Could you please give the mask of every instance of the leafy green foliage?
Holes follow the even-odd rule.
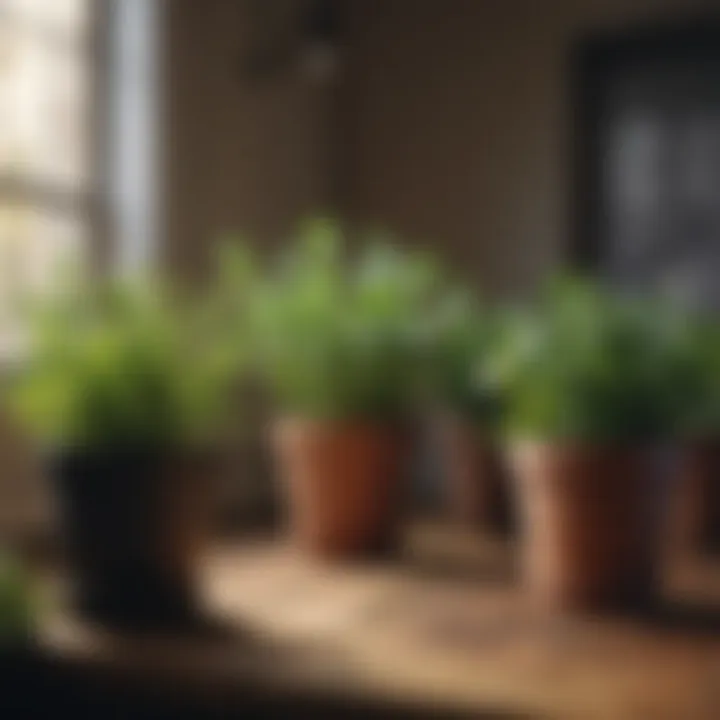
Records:
[[[12,560],[8,554],[0,553],[0,649],[12,648],[27,641],[32,636],[35,612],[35,605],[30,581],[27,575],[18,563]]]
[[[677,327],[667,309],[655,303],[621,297],[582,280],[568,279],[554,283],[535,310],[509,314],[503,339],[493,360],[495,377],[506,394],[508,405],[508,423],[511,431],[556,438],[619,440],[646,440],[663,436],[675,430],[687,397],[687,366],[678,343]]]
[[[424,255],[401,252],[384,239],[373,236],[352,263],[345,252],[343,234],[335,222],[323,219],[310,221],[302,228],[297,242],[271,264],[261,264],[245,250],[225,254],[226,266],[244,289],[244,313],[256,354],[257,369],[284,412],[314,417],[391,419],[404,414],[418,397],[425,372],[426,351],[423,321],[438,282],[438,268]]]
[[[501,415],[502,401],[499,389],[488,371],[488,362],[501,327],[499,314],[481,306],[470,293],[463,289],[449,293],[438,302],[430,319],[433,335],[429,343],[433,353],[432,371],[436,393],[442,405],[472,422],[493,426],[498,422]]]
[[[194,302],[149,277],[93,283],[82,276],[63,283],[52,297],[34,305],[28,315],[31,331],[29,359],[14,379],[11,389],[11,404],[23,424],[51,445],[84,447],[145,446],[151,447],[210,442],[221,429],[229,410],[229,391],[238,368],[238,351],[223,336],[223,329],[214,292]]]

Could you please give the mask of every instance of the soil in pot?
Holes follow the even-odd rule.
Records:
[[[439,423],[439,436],[444,478],[444,491],[446,510],[452,520],[466,526],[503,534],[508,533],[513,525],[511,495],[509,480],[500,446],[485,429],[456,418],[446,418]]]
[[[658,598],[662,558],[664,554],[672,476],[668,458],[658,451],[645,448],[571,443],[563,444],[523,442],[513,447],[513,462],[517,484],[523,534],[522,541],[524,576],[533,598],[547,609],[565,611],[632,611],[649,609]]]
[[[291,539],[295,545],[315,555],[337,558],[381,554],[392,551],[397,540],[400,493],[405,477],[408,452],[408,437],[406,431],[394,426],[292,420],[279,421],[273,428],[273,439],[281,481],[287,495]]]
[[[677,531],[678,544],[682,550],[686,551],[716,554],[720,552],[720,439],[689,442],[682,450],[680,469],[680,483],[678,488]]]
[[[187,624],[197,615],[194,575],[198,554],[204,545],[212,491],[213,466],[206,456],[189,454],[165,459],[157,453],[134,450],[65,452],[55,455],[51,463],[73,582],[72,588],[74,607],[86,617],[119,627],[157,628]]]

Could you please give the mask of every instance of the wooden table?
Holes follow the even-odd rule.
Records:
[[[401,557],[381,564],[335,565],[309,561],[277,541],[244,541],[218,548],[205,562],[203,578],[208,614],[218,619],[218,632],[189,637],[135,638],[114,636],[59,612],[48,617],[40,634],[44,656],[89,678],[147,690],[208,708],[242,708],[251,696],[256,702],[284,699],[285,717],[295,717],[302,702],[335,709],[322,717],[533,717],[623,720],[709,720],[720,718],[720,563],[674,562],[668,571],[668,610],[653,619],[552,619],[535,610],[518,587],[513,570],[515,552],[511,545],[440,527],[424,526],[411,530]]]

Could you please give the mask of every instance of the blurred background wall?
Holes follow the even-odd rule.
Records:
[[[713,0],[442,0],[345,0],[340,74],[332,86],[320,86],[307,82],[289,67],[268,78],[250,78],[244,63],[254,43],[270,43],[290,32],[302,8],[302,0],[273,0],[274,11],[259,13],[243,0],[167,0],[167,202],[166,256],[179,268],[194,268],[204,258],[212,238],[228,229],[243,230],[268,242],[278,238],[302,214],[336,208],[354,220],[383,223],[412,240],[440,246],[459,267],[469,268],[489,292],[522,292],[564,256],[569,232],[572,122],[568,75],[571,49],[586,33],[684,16],[715,5]]]
[[[683,16],[715,3],[698,0],[442,0],[350,0],[348,64],[338,103],[338,122],[343,131],[337,148],[342,158],[341,200],[350,217],[379,219],[405,235],[439,246],[460,268],[469,268],[487,293],[522,293],[565,258],[570,239],[572,210],[572,113],[570,88],[571,50],[587,33]]]
[[[213,240],[226,231],[244,232],[266,243],[276,240],[291,229],[297,218],[327,206],[325,173],[327,145],[328,90],[306,83],[285,66],[268,76],[256,77],[250,66],[256,53],[284,52],[285,43],[292,43],[302,0],[273,0],[263,3],[234,0],[166,0],[166,77],[167,109],[163,128],[166,146],[166,246],[162,254],[170,265],[184,273],[202,268]]]

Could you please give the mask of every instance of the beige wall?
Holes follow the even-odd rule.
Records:
[[[438,244],[459,266],[470,268],[488,292],[521,291],[562,260],[568,238],[571,128],[566,74],[568,51],[582,32],[689,10],[694,0],[351,0],[349,68],[338,109],[343,135],[344,176],[341,191],[344,206],[353,217],[379,221],[410,237]]]
[[[298,217],[318,210],[325,202],[324,164],[325,92],[304,81],[288,67],[270,77],[254,80],[245,70],[246,60],[254,47],[266,48],[279,40],[281,47],[299,3],[295,0],[274,0],[264,3],[241,0],[167,0],[168,23],[167,32],[168,50],[166,70],[168,95],[166,126],[167,152],[167,258],[174,266],[191,271],[206,258],[208,248],[218,234],[234,228],[265,239],[279,236]]]

